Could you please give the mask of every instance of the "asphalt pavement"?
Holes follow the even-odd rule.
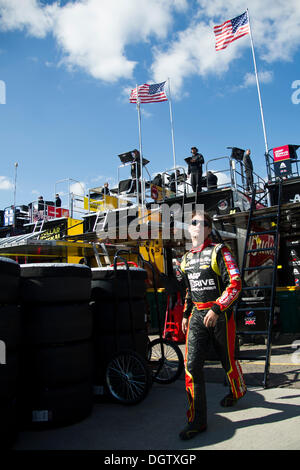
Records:
[[[102,450],[111,455],[108,451],[137,450],[158,450],[165,451],[188,450],[192,451],[205,450],[300,450],[300,394],[299,390],[291,388],[280,388],[264,389],[260,387],[249,387],[247,394],[240,400],[236,407],[229,409],[222,408],[219,403],[224,394],[225,387],[221,384],[207,383],[208,421],[208,430],[189,441],[181,441],[177,435],[186,422],[186,399],[183,380],[179,380],[172,384],[166,385],[154,384],[149,394],[142,403],[129,407],[114,403],[96,404],[90,417],[72,426],[52,430],[20,433],[15,449],[25,450]]]
[[[264,388],[261,384],[264,372],[264,345],[244,345],[241,350],[253,353],[254,360],[242,360],[242,366],[248,390],[245,396],[232,408],[222,408],[219,403],[228,390],[224,385],[224,372],[217,361],[207,361],[205,368],[208,410],[208,430],[189,441],[181,441],[177,435],[186,422],[187,401],[184,386],[183,376],[172,384],[164,385],[154,383],[146,399],[137,405],[129,406],[109,402],[95,404],[92,414],[80,423],[62,428],[40,431],[25,431],[20,433],[13,449],[18,450],[101,450],[109,458],[118,451],[134,451],[142,450],[149,454],[153,451],[173,451],[226,450],[300,450],[300,356],[296,347],[294,337],[286,337],[273,347],[270,370],[270,388]]]

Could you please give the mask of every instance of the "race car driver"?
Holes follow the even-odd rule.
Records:
[[[230,386],[230,393],[223,398],[221,405],[226,407],[232,406],[247,392],[240,365],[234,358],[235,346],[235,323],[232,308],[241,293],[241,280],[238,267],[228,247],[223,244],[216,244],[211,241],[212,221],[209,215],[203,212],[193,212],[191,224],[188,229],[192,239],[192,249],[183,256],[180,267],[187,286],[187,290],[183,314],[182,329],[186,336],[185,369],[185,382],[189,406],[187,414],[188,422],[179,435],[181,439],[186,440],[192,438],[200,432],[205,431],[207,427],[207,414],[206,395],[203,368],[211,340],[227,375]]]

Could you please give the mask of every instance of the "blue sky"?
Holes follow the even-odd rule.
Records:
[[[6,86],[5,103],[0,103],[1,140],[0,209],[13,204],[15,162],[18,162],[17,179],[17,204],[26,204],[41,195],[52,201],[56,182],[70,178],[82,183],[86,191],[107,181],[113,185],[117,182],[118,154],[139,147],[138,120],[135,105],[129,103],[130,90],[137,84],[161,82],[170,78],[174,126],[176,165],[185,165],[184,158],[190,155],[190,147],[196,145],[206,160],[228,155],[227,145],[251,149],[255,169],[262,177],[266,176],[264,153],[265,149],[249,36],[244,37],[229,45],[225,51],[214,52],[213,26],[238,15],[249,8],[263,103],[265,121],[269,148],[287,144],[300,144],[299,124],[300,112],[300,6],[298,1],[270,0],[245,2],[241,0],[126,0],[79,0],[75,1],[0,0],[0,79]],[[169,103],[142,104],[142,127],[143,155],[150,161],[148,168],[151,175],[173,167]],[[61,184],[55,187],[65,193],[67,185]],[[121,177],[125,179],[130,171],[121,170]]]

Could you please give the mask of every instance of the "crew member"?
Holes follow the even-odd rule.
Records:
[[[105,182],[103,187],[101,191],[101,192],[104,196],[109,195],[110,195],[109,183],[107,182]]]
[[[129,192],[135,192],[137,189],[137,181],[139,181],[141,174],[140,154],[137,150],[136,150],[132,152],[133,159],[131,165],[131,170],[132,184],[130,189]],[[139,193],[140,191],[140,182],[139,184]]]
[[[133,151],[132,154],[133,158],[131,166],[131,174],[132,178],[137,178],[139,179],[141,175],[141,174],[140,155],[138,151]]]
[[[191,184],[194,192],[198,193],[202,191],[202,166],[204,163],[204,159],[203,155],[198,153],[198,149],[196,147],[192,147],[191,150],[192,156],[188,164],[188,175],[191,175]]]
[[[250,158],[251,153],[250,149],[247,149],[244,153],[243,159],[244,169],[245,167],[246,181],[246,191],[252,191],[253,187],[253,166],[252,162],[251,157]]]
[[[229,249],[222,243],[217,245],[211,241],[212,221],[208,214],[194,212],[189,230],[192,240],[192,249],[183,256],[180,267],[187,286],[187,290],[183,314],[182,329],[186,335],[186,351],[185,356],[186,378],[186,390],[189,404],[189,408],[187,413],[188,423],[180,433],[180,438],[184,440],[190,439],[207,428],[207,411],[205,385],[203,371],[203,367],[211,340],[227,375],[230,386],[230,392],[223,399],[220,404],[225,407],[232,406],[247,392],[240,365],[234,358],[235,346],[235,322],[232,308],[241,291],[241,280],[239,270]]]
[[[183,175],[180,174],[180,170],[178,169],[176,169],[176,174],[174,171],[169,178],[170,190],[175,193],[176,193],[176,184],[179,185],[181,181],[179,180],[183,179]]]
[[[59,196],[59,194],[56,194],[55,206],[58,208],[62,207],[61,206],[61,200]]]
[[[159,172],[154,178],[152,181],[152,184],[157,186],[162,187],[163,183],[162,182],[162,176]]]
[[[217,184],[218,180],[217,175],[215,175],[212,171],[208,171],[207,174],[207,189],[210,190],[217,189]]]
[[[43,197],[44,196],[39,196],[38,199],[38,211],[44,211],[45,209],[45,203]]]
[[[169,180],[169,185],[170,191],[175,192],[176,192],[176,179],[175,172],[174,172],[170,175]]]

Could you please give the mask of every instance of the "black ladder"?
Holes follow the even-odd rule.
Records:
[[[236,321],[239,316],[247,315],[245,313],[251,311],[250,315],[265,315],[267,319],[265,328],[259,331],[250,329],[239,332],[237,327],[237,333],[255,335],[260,335],[267,336],[267,343],[263,384],[264,388],[269,387],[269,378],[270,362],[272,343],[272,332],[274,320],[274,315],[276,295],[277,274],[277,270],[279,246],[279,235],[281,208],[282,179],[278,181],[278,204],[271,213],[260,215],[255,214],[256,205],[265,195],[260,200],[256,200],[256,186],[253,187],[251,199],[251,203],[248,220],[246,237],[241,272],[242,286],[243,284],[242,293],[235,309]],[[249,286],[245,285],[245,274],[252,271],[258,272],[267,269],[273,270],[270,277],[272,284]],[[273,261],[271,265],[253,266],[250,267],[246,265],[248,254],[255,253],[266,252],[269,251],[274,251]],[[249,249],[249,243],[252,237],[253,237],[267,234],[274,235],[274,246],[261,248]],[[261,231],[253,230],[253,222],[262,222],[270,220],[271,228],[267,230],[263,229]],[[252,291],[264,292],[263,296],[259,297],[249,297]],[[249,357],[241,356],[240,359],[257,359],[254,357]],[[251,316],[248,321],[251,322]],[[250,306],[252,300],[252,306]]]

